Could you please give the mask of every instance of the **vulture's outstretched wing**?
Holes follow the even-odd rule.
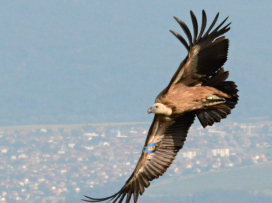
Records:
[[[163,175],[171,164],[179,150],[183,147],[189,129],[195,118],[195,113],[191,112],[179,116],[168,117],[156,115],[150,128],[148,134],[143,151],[136,167],[134,171],[130,177],[120,191],[111,196],[104,198],[93,198],[86,196],[85,202],[97,202],[106,201],[117,202],[119,203],[123,201],[126,196],[126,203],[130,202],[131,198],[133,194],[134,202],[136,203],[138,198],[139,194],[142,195],[144,191],[150,184],[153,179]]]
[[[183,30],[188,39],[188,43],[180,34],[171,30],[169,31],[176,36],[180,42],[184,45],[188,52],[187,56],[181,63],[179,67],[173,76],[168,86],[159,94],[157,98],[164,97],[171,88],[175,88],[176,85],[182,84],[189,87],[198,86],[210,86],[229,95],[224,105],[219,105],[212,109],[205,109],[196,111],[196,114],[200,121],[203,127],[210,126],[215,122],[220,122],[220,120],[228,115],[238,102],[237,87],[233,81],[226,81],[229,75],[228,71],[224,71],[223,66],[227,59],[229,44],[229,40],[222,36],[224,34],[230,30],[229,23],[227,25],[223,26],[228,17],[221,22],[216,28],[214,28],[219,16],[218,12],[213,21],[205,33],[207,18],[204,9],[202,12],[202,21],[200,31],[198,34],[198,23],[194,13],[190,11],[194,32],[193,37],[187,25],[181,20],[176,17],[174,17]]]
[[[174,17],[181,27],[185,33],[188,39],[189,45],[186,41],[180,34],[174,31],[170,30],[185,47],[188,51],[187,57],[182,61],[180,65],[164,92],[165,93],[169,88],[177,83],[182,83],[188,86],[193,86],[200,83],[202,84],[208,80],[212,76],[223,66],[227,59],[228,50],[229,44],[229,40],[224,37],[219,37],[230,30],[229,26],[231,23],[228,24],[222,27],[228,18],[227,18],[214,29],[213,28],[217,21],[220,13],[218,13],[210,26],[204,34],[207,22],[206,12],[203,9],[202,14],[202,23],[201,28],[198,34],[198,23],[194,13],[190,11],[193,27],[194,32],[193,37],[188,27],[183,21],[176,17]]]

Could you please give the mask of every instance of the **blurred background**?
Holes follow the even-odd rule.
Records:
[[[151,121],[153,116],[147,115],[146,111],[154,101],[155,97],[168,83],[180,63],[186,56],[186,50],[181,44],[168,30],[171,29],[185,35],[172,16],[178,16],[192,29],[189,11],[193,10],[200,23],[202,9],[206,10],[209,25],[218,11],[220,13],[219,22],[229,16],[228,22],[232,22],[231,29],[226,35],[230,40],[229,56],[224,68],[230,71],[230,79],[236,82],[239,88],[240,102],[228,119],[242,119],[250,117],[270,117],[272,110],[270,103],[272,94],[271,87],[271,63],[272,59],[269,55],[271,48],[271,1],[252,1],[245,3],[241,1],[157,1],[153,0],[132,2],[122,1],[94,1],[80,0],[76,1],[52,0],[45,1],[23,0],[21,1],[1,1],[0,6],[0,113],[0,125],[61,124],[105,122]]]

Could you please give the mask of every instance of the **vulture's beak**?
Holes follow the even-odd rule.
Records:
[[[147,111],[148,114],[153,113],[154,113],[152,107],[150,107]]]

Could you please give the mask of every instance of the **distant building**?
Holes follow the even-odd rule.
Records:
[[[207,152],[207,157],[210,157],[220,155],[222,157],[228,157],[230,154],[230,150],[227,148],[223,149],[213,149]]]
[[[196,151],[189,151],[187,152],[182,152],[182,156],[185,158],[189,158],[190,159],[194,158],[197,154]]]

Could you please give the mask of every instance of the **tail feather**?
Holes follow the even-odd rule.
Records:
[[[199,120],[201,124],[204,128],[209,125],[210,126],[214,124],[214,122],[219,122],[222,120],[221,119],[225,118],[231,113],[231,109],[235,108],[236,103],[237,104],[239,95],[238,97],[237,93],[238,91],[236,84],[232,81],[225,81],[228,77],[229,74],[226,70],[226,73],[222,67],[218,72],[213,75],[207,82],[202,85],[206,86],[210,86],[215,88],[229,95],[231,97],[229,98],[224,98],[226,99],[225,103],[209,107],[210,108],[198,110],[196,113]]]

